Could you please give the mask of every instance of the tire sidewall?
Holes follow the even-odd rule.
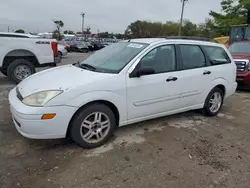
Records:
[[[211,91],[210,92],[207,97],[205,103],[204,108],[206,115],[211,116],[216,116],[220,111],[223,105],[224,101],[224,92],[219,88],[217,87],[215,88]],[[209,107],[209,102],[213,94],[217,92],[221,94],[221,97],[222,99],[220,108],[216,111],[218,112],[211,112],[210,108]]]
[[[116,120],[114,114],[110,108],[103,104],[97,104],[99,103],[95,104],[92,104],[88,106],[85,107],[78,112],[71,123],[69,129],[69,135],[73,141],[83,148],[87,148],[90,149],[98,147],[102,145],[108,141],[112,135],[114,130],[116,126]],[[94,112],[101,112],[106,114],[109,118],[111,126],[109,131],[105,138],[101,141],[97,143],[89,143],[85,141],[81,138],[80,132],[80,128],[82,123],[87,116]]]
[[[35,67],[30,61],[23,59],[19,59],[15,60],[8,66],[7,73],[9,79],[14,82],[18,84],[19,83],[23,80],[18,79],[15,75],[14,72],[14,71],[17,66],[21,65],[25,65],[29,67],[31,71],[31,75],[35,73],[36,72]]]

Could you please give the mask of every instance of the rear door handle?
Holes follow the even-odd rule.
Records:
[[[211,71],[205,71],[204,70],[203,75],[207,75],[211,74]]]
[[[168,80],[166,80],[167,82],[174,81],[175,81],[179,78],[175,77],[172,77],[172,76],[166,79]]]

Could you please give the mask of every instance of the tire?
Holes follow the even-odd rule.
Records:
[[[7,70],[1,70],[1,73],[6,76],[7,76]]]
[[[14,82],[18,84],[20,82],[29,76],[35,73],[36,72],[35,67],[30,61],[23,59],[16,59],[18,60],[14,60],[9,66],[7,70],[7,74],[9,79]],[[17,74],[18,70],[15,69],[21,68],[22,66],[23,71],[18,71],[23,73],[21,73]]]
[[[224,100],[224,93],[220,88],[216,87],[208,94],[208,95],[205,102],[204,108],[202,110],[203,113],[208,116],[216,116],[219,112],[223,104]],[[212,109],[211,99],[212,101],[215,95],[220,95],[221,100],[220,101],[220,102],[217,107],[213,110],[212,111],[213,107]]]
[[[79,145],[81,147],[90,149],[98,147],[102,145],[108,141],[111,137],[116,126],[116,119],[114,114],[110,108],[103,104],[97,103],[85,107],[78,112],[74,117],[74,118],[71,123],[69,129],[69,135],[73,141]],[[102,118],[98,118],[96,119],[100,119],[103,125],[99,124],[98,121],[95,121],[96,114],[100,114],[96,117],[100,117]],[[100,137],[100,134],[102,138],[98,140],[98,137]],[[86,124],[83,127],[82,124]],[[88,122],[86,123],[83,122]]]

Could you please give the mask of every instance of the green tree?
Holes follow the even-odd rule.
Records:
[[[25,31],[21,29],[19,29],[14,32],[16,33],[25,33]]]
[[[88,26],[86,29],[85,34],[91,34],[91,28]]]
[[[212,18],[212,22],[210,23],[210,27],[214,29],[219,35],[227,35],[230,28],[233,25],[243,24],[246,23],[247,19],[247,11],[246,7],[248,7],[248,4],[243,0],[239,2],[239,0],[222,0],[221,5],[222,9],[222,13],[219,13],[212,11],[211,10],[209,14]]]
[[[250,1],[248,0],[239,0],[239,3],[243,6],[246,11],[246,21],[249,25],[250,21]]]
[[[157,22],[153,22],[143,21],[137,20],[129,25],[126,30],[124,34],[125,38],[131,38],[152,37],[173,36],[178,36],[179,24],[178,22],[169,21],[165,23]],[[184,20],[183,26],[183,30],[182,31],[184,36],[198,36],[203,37],[208,35],[205,29],[204,25],[205,23],[197,25],[188,20]]]
[[[61,29],[64,25],[63,21],[61,20],[55,20],[53,21],[56,26],[56,30],[54,30],[53,34],[53,38],[57,38],[55,39],[60,40],[64,37],[61,35]]]
[[[64,33],[65,34],[74,34],[74,31],[69,30],[65,30]]]

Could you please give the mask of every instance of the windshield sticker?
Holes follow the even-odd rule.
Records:
[[[142,48],[143,46],[144,45],[136,44],[131,44],[133,43],[130,44],[126,47],[138,48]]]

